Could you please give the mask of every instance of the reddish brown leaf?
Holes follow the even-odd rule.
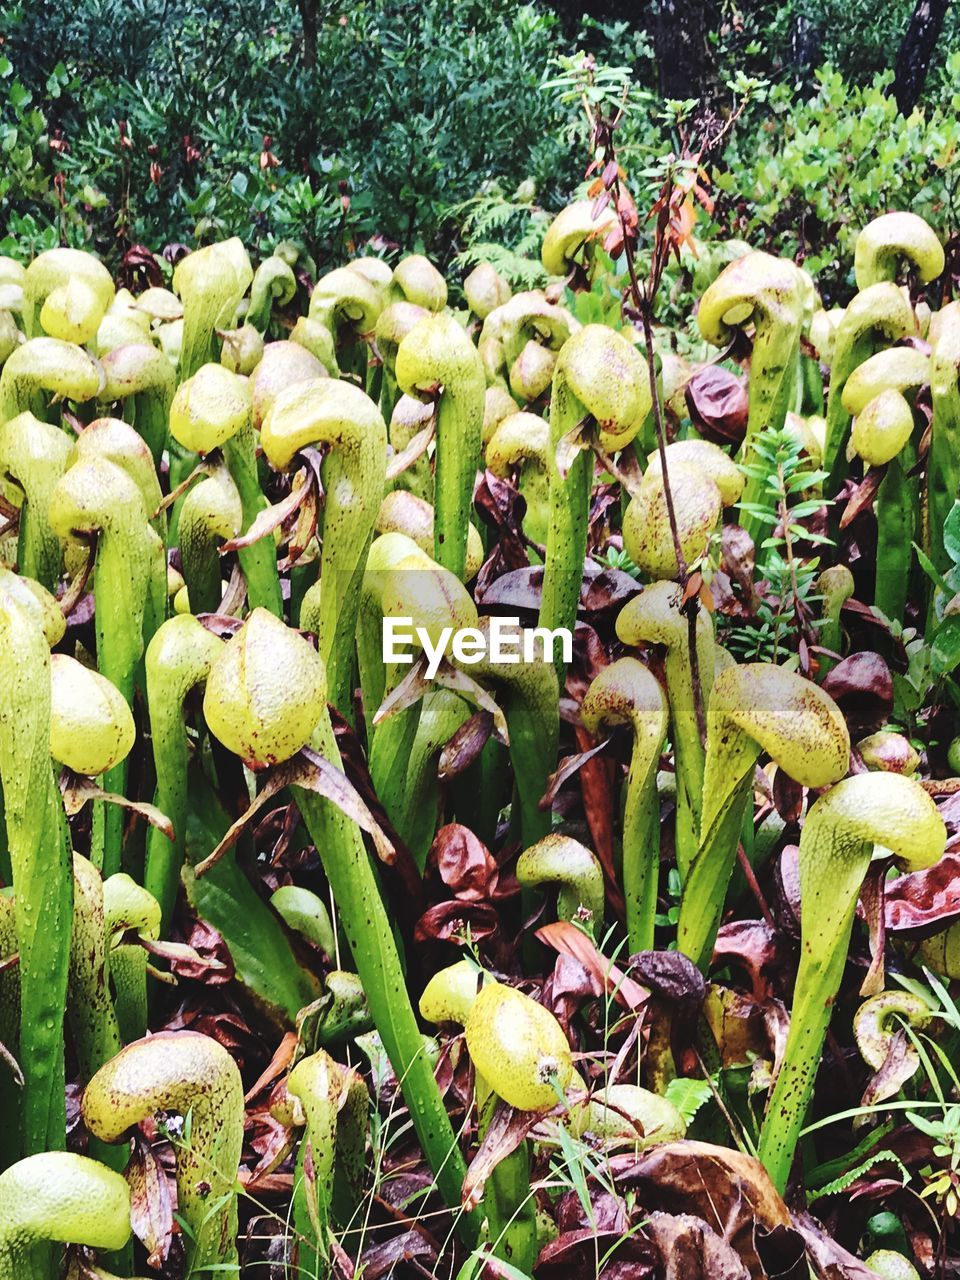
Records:
[[[286,1032],[273,1055],[269,1064],[260,1075],[245,1095],[245,1102],[249,1102],[283,1075],[291,1065],[297,1046],[298,1040],[295,1032]]]
[[[757,1250],[757,1231],[791,1226],[789,1212],[759,1160],[739,1152],[703,1142],[685,1141],[657,1145],[637,1155],[611,1156],[611,1171],[617,1186],[635,1188],[644,1208],[681,1214],[690,1212],[701,1218],[732,1247],[753,1276],[765,1274]]]
[[[139,1134],[135,1132],[132,1154],[125,1173],[131,1191],[131,1225],[134,1233],[144,1246],[148,1254],[147,1266],[158,1271],[168,1259],[174,1229],[173,1198],[167,1177],[157,1161],[150,1146]]]
[[[839,705],[849,725],[852,736],[859,737],[875,731],[886,721],[893,704],[893,684],[890,670],[885,660],[877,653],[864,651],[852,654],[837,664],[825,677],[822,687]]]
[[[174,840],[174,830],[170,819],[155,806],[149,803],[130,800],[121,795],[107,792],[98,787],[90,778],[65,772],[64,777],[65,781],[61,788],[65,811],[69,817],[75,816],[89,800],[99,800],[128,810],[146,819],[148,823],[158,829],[169,840]]]
[[[663,1280],[750,1280],[750,1272],[729,1244],[701,1218],[688,1214],[669,1214],[654,1211],[645,1221],[645,1233],[660,1255]]]
[[[459,776],[476,760],[491,735],[493,727],[493,715],[488,711],[482,710],[473,714],[452,736],[443,746],[438,759],[437,774],[440,779],[445,780]]]
[[[460,824],[453,823],[444,826],[438,831],[428,856],[436,865],[444,883],[456,897],[464,901],[482,902],[492,897],[496,890],[498,875],[497,863],[482,841],[468,828]]]
[[[465,941],[468,936],[475,941],[481,941],[494,935],[499,930],[499,914],[491,904],[455,900],[438,904],[428,909],[417,922],[414,933],[415,942],[435,940],[459,943]]]
[[[861,483],[854,488],[847,501],[841,517],[839,526],[841,530],[846,528],[863,512],[872,509],[873,503],[886,471],[886,467],[871,467]]]
[[[885,917],[887,931],[902,933],[916,932],[918,936],[941,931],[960,918],[960,853],[948,852],[931,868],[901,876],[887,883],[885,893]]]
[[[619,918],[623,918],[625,906],[614,863],[615,776],[616,762],[606,754],[588,754],[579,770],[579,776],[585,814],[590,832],[592,844],[603,869],[608,908]],[[575,730],[577,744],[585,754],[595,739],[579,724]]]
[[[876,1280],[876,1273],[842,1247],[827,1233],[822,1225],[808,1213],[799,1210],[793,1214],[793,1226],[803,1237],[811,1265],[818,1280]]]
[[[364,831],[371,835],[378,855],[388,866],[396,859],[396,849],[367,807],[359,793],[343,773],[323,757],[306,746],[297,755],[273,770],[256,798],[242,816],[234,822],[216,848],[194,868],[198,878],[210,870],[236,842],[258,812],[287,786],[297,786],[313,791],[329,800]]]
[[[177,957],[170,957],[170,970],[178,977],[199,981],[208,986],[223,985],[233,980],[234,966],[227,946],[219,932],[203,920],[194,920],[188,938],[189,952]]]
[[[423,1231],[411,1229],[384,1241],[374,1244],[364,1250],[360,1259],[360,1266],[364,1280],[381,1280],[383,1276],[405,1273],[401,1264],[410,1264],[421,1275],[432,1273],[438,1256],[436,1248]]]
[[[425,454],[435,436],[436,430],[436,414],[432,411],[427,425],[414,435],[403,450],[394,454],[388,459],[386,475],[387,482],[395,480]]]
[[[311,473],[306,470],[302,473],[305,477],[304,483],[294,489],[278,503],[270,505],[259,513],[251,523],[247,532],[224,541],[220,546],[220,555],[251,546],[266,536],[271,535],[293,515],[310,496],[312,485],[310,478]]]
[[[578,961],[603,984],[606,990],[625,1008],[635,1011],[643,1006],[649,998],[649,992],[628,976],[618,967],[603,956],[592,941],[574,925],[565,921],[558,921],[538,929],[536,936],[542,942],[560,953],[571,956]]]
[[[566,781],[577,773],[593,758],[608,748],[610,739],[606,739],[593,747],[576,754],[564,757],[559,761],[557,769],[548,777],[547,790],[538,802],[538,807],[543,811],[550,811],[560,789]]]
[[[685,386],[684,395],[693,423],[704,438],[720,445],[729,444],[740,445],[746,433],[748,410],[748,396],[743,380],[728,370],[711,363],[694,373]]]

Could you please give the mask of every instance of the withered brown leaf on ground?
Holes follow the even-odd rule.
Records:
[[[372,1245],[364,1250],[359,1260],[363,1276],[368,1280],[378,1280],[395,1272],[396,1268],[405,1263],[418,1263],[417,1270],[422,1274],[429,1274],[438,1259],[436,1246],[420,1231],[411,1229],[389,1239]]]
[[[754,1277],[765,1275],[756,1242],[757,1233],[791,1225],[790,1214],[759,1161],[737,1151],[693,1140],[661,1144],[636,1155],[613,1156],[609,1162],[616,1186],[635,1190],[642,1205],[650,1211],[661,1210],[670,1213],[692,1213],[701,1218],[729,1244]]]
[[[659,1253],[662,1280],[750,1280],[750,1273],[731,1246],[701,1218],[688,1214],[673,1214],[655,1212],[650,1214],[644,1223],[644,1233]]]
[[[761,1000],[773,993],[777,986],[778,971],[781,975],[790,962],[789,952],[780,933],[762,920],[739,920],[726,923],[720,928],[714,951],[715,960],[724,961],[742,970],[749,976],[754,999]]]
[[[793,1216],[794,1225],[806,1243],[808,1256],[818,1280],[876,1280],[876,1273],[840,1246],[809,1213],[798,1211]]]
[[[519,1111],[498,1100],[479,1148],[469,1166],[462,1187],[462,1203],[465,1209],[469,1210],[482,1203],[484,1188],[493,1171],[500,1162],[517,1150],[529,1133],[542,1119],[542,1113]]]

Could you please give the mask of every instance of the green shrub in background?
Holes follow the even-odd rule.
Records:
[[[655,93],[656,65],[650,36],[642,25],[582,19],[571,25],[542,4],[501,3],[494,8],[471,0],[319,0],[315,46],[306,57],[301,13],[294,0],[278,0],[267,16],[254,0],[78,0],[74,5],[40,6],[0,3],[0,252],[35,252],[60,241],[92,247],[114,263],[133,242],[159,251],[169,242],[201,243],[237,233],[256,254],[285,238],[302,241],[321,269],[376,236],[433,254],[442,264],[490,259],[520,287],[539,283],[538,251],[547,209],[560,208],[583,176],[580,104],[553,88],[557,58],[583,46],[643,92],[622,127],[621,152],[634,173],[677,144]],[[713,235],[739,236],[773,250],[803,256],[826,290],[843,296],[855,230],[887,207],[913,208],[949,234],[957,229],[960,49],[934,60],[923,105],[905,119],[887,94],[891,74],[874,70],[893,59],[912,7],[906,1],[879,7],[849,0],[795,0],[777,7],[761,4],[717,33],[717,73],[764,75],[770,87],[731,132],[723,157],[711,165],[717,204]],[[801,15],[817,49],[839,61],[810,77],[790,64],[792,34]],[[950,19],[939,52],[956,45],[957,21]]]
[[[376,233],[410,247],[437,246],[446,209],[494,176],[510,189],[529,177],[557,203],[578,173],[563,136],[567,119],[537,87],[558,46],[558,20],[545,9],[516,3],[491,7],[467,0],[364,0],[339,7],[323,4],[313,67],[304,66],[296,5],[280,3],[265,30],[261,6],[170,0],[161,24],[148,1],[85,0],[73,16],[50,19],[58,29],[40,41],[22,6],[0,8],[8,30],[8,82],[43,107],[49,137],[69,148],[50,153],[45,134],[35,128],[31,182],[12,182],[0,200],[14,236],[29,234],[21,219],[50,209],[45,190],[59,170],[66,176],[67,238],[78,243],[92,233],[97,249],[108,249],[115,234],[157,247],[169,240],[241,235],[254,250],[283,236],[303,238],[319,262],[343,254],[350,242]],[[37,63],[42,48],[63,54],[53,67]]]
[[[717,215],[726,231],[776,252],[804,258],[806,267],[818,275],[821,285],[842,293],[847,286],[852,245],[859,228],[886,209],[910,209],[954,234],[960,222],[960,52],[954,51],[939,69],[936,97],[904,118],[885,91],[893,76],[879,72],[866,87],[852,86],[829,66],[816,73],[816,93],[799,102],[794,86],[783,82],[772,89],[763,105],[734,133],[714,178],[719,197]]]

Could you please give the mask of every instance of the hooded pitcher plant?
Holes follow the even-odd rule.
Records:
[[[403,969],[371,863],[358,826],[329,799],[301,786],[293,789],[303,820],[318,852],[338,908],[340,923],[368,1000],[370,1012],[403,1091],[421,1144],[447,1204],[458,1206],[465,1168],[424,1047],[407,991]],[[323,661],[306,640],[264,611],[258,609],[224,647],[208,677],[203,707],[208,725],[221,742],[249,764],[260,767],[292,757],[305,743],[337,769],[341,760],[326,707],[326,680]],[[469,1215],[461,1220],[463,1233],[472,1239],[475,1230]]]
[[[557,916],[564,921],[579,920],[596,939],[604,920],[605,896],[601,864],[591,850],[570,836],[552,832],[523,851],[517,863],[516,876],[521,885],[527,888],[557,887]]]
[[[408,760],[415,747],[421,713],[420,703],[405,707],[377,724],[376,715],[387,694],[398,684],[407,668],[402,664],[383,664],[383,621],[385,617],[411,618],[413,628],[424,628],[434,643],[445,629],[456,630],[477,625],[476,606],[458,577],[439,565],[410,538],[400,533],[387,533],[373,540],[363,581],[357,639],[361,692],[368,731],[370,770],[376,792],[393,822],[401,823],[416,816],[409,811]],[[304,601],[304,614],[313,613],[312,589]]]
[[[667,705],[659,684],[651,672],[636,658],[624,657],[604,668],[591,684],[581,705],[581,718],[586,729],[595,735],[608,726],[627,725],[632,735],[630,763],[623,798],[621,871],[630,954],[653,949],[660,857],[660,822],[657,771],[667,727]]]
[[[89,345],[98,357],[123,345],[150,343],[151,333],[151,316],[138,307],[135,297],[128,289],[121,288],[117,292],[99,325],[95,336]]]
[[[804,290],[800,275],[793,263],[761,252],[751,252],[730,263],[701,296],[697,316],[700,332],[707,341],[719,348],[730,343],[736,330],[752,324],[753,332],[749,387],[749,410],[746,434],[741,450],[742,461],[753,462],[752,442],[756,434],[765,427],[781,428],[788,410],[794,407],[798,392],[799,347],[804,308]],[[744,495],[745,503],[756,503],[760,496],[757,480],[749,480]],[[748,514],[742,522],[753,537],[758,527]]]
[[[294,340],[272,342],[265,345],[262,357],[249,378],[253,427],[259,433],[269,410],[279,394],[295,383],[315,380],[327,376],[323,363],[304,346]]]
[[[61,1151],[33,1154],[0,1174],[0,1273],[8,1280],[48,1280],[52,1274],[59,1274],[59,1259],[54,1258],[53,1244],[80,1244],[89,1248],[116,1251],[126,1246],[131,1234],[129,1186],[123,1177],[89,1157]]]
[[[660,581],[652,584],[623,608],[616,620],[617,637],[629,646],[654,645],[664,648],[664,667],[676,780],[675,848],[681,879],[685,877],[695,856],[699,841],[705,755],[698,724],[688,621],[681,609],[681,590],[674,582]],[[706,710],[714,680],[715,652],[713,625],[710,615],[700,609],[696,621],[697,666],[701,694]]]
[[[884,467],[885,471],[874,502],[874,511],[877,521],[877,542],[874,605],[892,620],[902,621],[907,601],[912,553],[919,502],[919,484],[911,474],[916,462],[916,449],[911,442],[915,422],[911,406],[899,390],[890,387],[881,391],[867,403],[854,420],[851,432],[850,447],[870,467]]]
[[[157,472],[148,446],[134,428],[120,419],[107,417],[97,419],[86,426],[77,439],[75,450],[75,460],[100,458],[116,465],[132,479],[139,489],[147,516],[158,535],[164,533],[166,528],[163,513],[157,514],[163,497]]]
[[[628,555],[647,576],[656,580],[678,579],[680,571],[663,478],[659,472],[651,474],[644,475],[638,495],[631,498],[623,519],[623,543]],[[683,462],[667,467],[675,516],[676,530],[685,565],[697,564],[706,554],[711,536],[716,529],[722,509],[721,493],[714,481],[697,468]]]
[[[72,461],[73,447],[69,436],[58,427],[40,420],[28,410],[0,425],[0,483],[4,497],[19,510],[17,564],[22,573],[40,583],[49,590],[55,589],[62,572],[63,551],[60,541],[50,524],[48,512],[51,492]]]
[[[141,942],[156,942],[160,935],[161,911],[158,901],[127,874],[122,872],[109,877],[103,884],[104,927],[108,948],[108,964],[114,995],[114,1006],[122,1040],[127,1043],[143,1037],[147,1030],[147,952]],[[122,940],[127,933],[135,933],[137,940],[132,942]]]
[[[375,528],[377,534],[395,532],[403,534],[410,538],[429,556],[433,556],[435,513],[431,504],[407,490],[392,490],[384,496],[378,513]],[[466,580],[474,579],[483,562],[484,552],[482,539],[475,525],[471,522],[467,533]]]
[[[912,347],[903,346],[886,348],[873,354],[855,370],[845,384],[841,398],[845,411],[852,415],[859,415],[872,400],[885,390],[893,389],[910,396],[929,381],[930,358],[926,353]]]
[[[50,756],[51,685],[49,648],[38,615],[0,584],[0,656],[5,694],[0,709],[0,782],[3,792],[7,846],[12,870],[20,981],[20,1058],[24,1075],[18,1133],[12,1116],[6,1125],[6,1157],[62,1148],[65,1144],[63,1016],[65,1011],[73,889],[68,830]]]
[[[250,289],[250,299],[245,322],[263,335],[269,327],[274,305],[283,307],[292,302],[296,294],[297,282],[291,266],[282,258],[274,254],[264,259],[254,273]]]
[[[114,286],[109,272],[100,261],[88,253],[76,249],[58,248],[39,254],[26,270],[23,287],[23,319],[27,338],[35,338],[45,334],[53,338],[82,345],[92,341],[114,297]]]
[[[416,325],[431,314],[430,310],[401,299],[385,306],[377,319],[374,337],[376,348],[382,362],[382,371],[379,402],[385,421],[389,423],[399,395],[396,380],[396,356],[401,342]]]
[[[165,354],[147,341],[119,346],[100,357],[105,381],[98,397],[102,403],[120,404],[122,417],[132,425],[147,444],[155,465],[159,469],[167,440],[168,419],[175,388],[175,374]]]
[[[508,302],[512,293],[510,285],[500,274],[493,265],[487,262],[480,262],[463,280],[463,293],[471,312],[482,322],[492,310]]]
[[[219,364],[207,363],[178,388],[171,407],[169,423],[170,434],[185,450],[206,455],[220,449],[241,501],[244,532],[248,532],[257,517],[268,505],[260,485],[257,465],[255,436],[251,420],[251,398],[247,381]],[[246,580],[248,600],[252,608],[263,607],[281,616],[283,605],[273,537],[265,537],[239,548],[238,557]]]
[[[261,443],[268,461],[279,470],[291,467],[300,451],[309,447],[326,449],[322,475],[325,494],[322,537],[323,545],[319,582],[319,649],[331,681],[331,700],[341,713],[350,715],[354,646],[362,579],[371,537],[385,487],[386,428],[377,406],[366,394],[350,383],[321,378],[295,384],[279,394],[266,416],[261,429]]]
[[[765,1115],[758,1153],[779,1192],[784,1192],[809,1101],[835,997],[840,987],[860,889],[875,853],[894,858],[909,871],[931,866],[939,860],[945,846],[946,830],[932,800],[918,783],[896,774],[864,773],[841,781],[811,806],[801,833],[799,864],[801,903],[800,960],[784,1057]]]
[[[927,284],[941,274],[945,265],[945,254],[939,239],[927,223],[915,213],[898,211],[882,215],[874,219],[858,234],[854,249],[854,272],[858,289],[863,290],[881,281],[896,281],[902,263],[907,263],[922,283]]]
[[[410,254],[400,260],[393,272],[388,294],[390,301],[403,299],[434,313],[440,313],[446,305],[448,293],[446,281],[438,269],[423,254]]]
[[[211,463],[208,476],[192,486],[183,499],[177,526],[177,539],[183,576],[187,589],[190,610],[195,613],[216,612],[223,595],[220,544],[240,534],[243,521],[243,508],[239,492],[224,462]]]
[[[838,320],[833,335],[829,394],[827,400],[826,427],[822,459],[823,467],[830,475],[825,485],[827,496],[833,496],[845,478],[845,452],[850,426],[850,415],[843,403],[844,390],[849,377],[875,352],[878,342],[899,340],[915,332],[916,321],[908,300],[894,283],[881,281],[865,288],[853,298]]]
[[[429,443],[435,438],[436,402],[425,402],[412,396],[400,394],[393,405],[388,425],[388,434],[392,455],[391,464],[396,466],[396,458],[416,449],[426,440],[428,449],[392,478],[394,489],[408,491],[433,505],[435,493],[433,458],[430,454]],[[431,537],[431,554],[433,549]]]
[[[174,835],[172,842],[158,828],[148,828],[144,885],[160,905],[160,930],[165,935],[169,929],[180,881],[180,871],[184,861],[188,810],[188,771],[190,748],[184,717],[184,703],[191,689],[204,683],[213,664],[223,648],[223,642],[189,614],[167,620],[155,633],[146,651],[146,689],[156,781],[155,805],[171,820]]]
[[[611,204],[596,214],[596,200],[580,200],[567,205],[553,220],[547,230],[541,249],[541,261],[549,276],[567,276],[580,262],[590,270],[593,245],[618,224],[618,216]]]
[[[420,398],[437,395],[436,426],[434,560],[463,580],[466,572],[467,534],[474,486],[481,459],[485,382],[481,360],[467,334],[452,316],[444,314],[429,317],[417,324],[401,342],[396,357],[396,382],[403,393]]]
[[[467,1046],[475,1071],[475,1092],[482,1134],[488,1130],[498,1098],[521,1111],[550,1111],[558,1102],[558,1096],[575,1078],[570,1047],[559,1023],[547,1009],[516,989],[501,984],[465,959],[437,973],[425,988],[420,1001],[421,1016],[434,1023],[454,1023],[465,1028]],[[536,1204],[531,1194],[529,1142],[525,1142],[495,1165],[486,1186],[482,1205],[494,1254],[531,1273],[538,1249],[536,1234]]]
[[[486,446],[486,465],[497,477],[508,478],[513,471],[519,472],[519,488],[526,504],[523,526],[524,535],[541,547],[546,541],[550,515],[549,463],[550,429],[548,423],[535,414],[511,412],[498,423]]]
[[[580,324],[566,308],[550,303],[542,291],[526,291],[514,295],[504,304],[491,311],[485,319],[478,341],[478,350],[484,365],[487,382],[507,393],[507,381],[525,353],[528,365],[532,356],[538,368],[555,367],[555,357],[569,337],[580,330]],[[531,346],[539,347],[541,355],[538,359],[531,350]],[[517,369],[517,376],[521,376],[521,369]],[[543,387],[549,385],[549,377]]]
[[[238,1068],[226,1050],[212,1037],[186,1030],[161,1032],[128,1045],[100,1069],[87,1086],[82,1097],[82,1119],[91,1133],[105,1143],[123,1142],[135,1126],[163,1112],[190,1118],[190,1125],[175,1142],[178,1211],[190,1232],[185,1234],[188,1275],[212,1275],[237,1261],[237,1215],[236,1184],[243,1139],[243,1086]]]
[[[157,598],[165,600],[166,570],[162,544],[148,523],[142,493],[126,471],[102,457],[81,457],[58,482],[50,501],[50,523],[61,538],[97,535],[94,588],[98,670],[117,688],[131,707],[148,629],[147,622],[159,623]],[[119,870],[124,813],[116,806],[110,806],[103,815],[102,843],[94,855],[105,875]],[[125,795],[126,765],[122,760],[104,775],[104,789]]]
[[[385,291],[349,264],[335,269],[320,277],[311,295],[308,316],[310,322],[321,325],[329,333],[334,357],[334,368],[330,371],[336,376],[342,363],[347,372],[356,372],[365,380],[366,364],[364,338],[373,332],[385,302]]]
[[[821,599],[821,622],[818,634],[819,645],[828,652],[818,654],[818,672],[821,677],[829,672],[842,655],[841,649],[842,641],[841,615],[844,604],[854,595],[855,583],[852,572],[846,565],[834,565],[827,568],[816,578],[814,586]]]
[[[24,343],[11,354],[0,373],[0,422],[6,422],[28,409],[44,421],[51,417],[50,402],[56,398],[82,403],[96,398],[103,384],[103,370],[99,363],[84,350],[72,343],[48,337],[39,337]]]
[[[287,1092],[296,1102],[305,1124],[297,1155],[294,1190],[294,1226],[300,1238],[297,1266],[303,1274],[322,1274],[317,1269],[329,1256],[336,1196],[336,1176],[355,1184],[360,1182],[364,1170],[365,1144],[369,1121],[370,1096],[362,1077],[354,1070],[340,1066],[322,1049],[298,1061],[287,1078]]]
[[[746,810],[753,790],[754,769],[761,752],[766,752],[788,776],[808,787],[825,787],[848,772],[850,745],[848,730],[838,707],[825,692],[793,672],[769,664],[755,663],[728,668],[716,677],[709,704],[700,843],[684,882],[678,927],[678,948],[704,971],[709,967]]]
[[[265,347],[263,336],[253,325],[246,323],[235,329],[221,331],[222,344],[220,362],[232,372],[245,376],[250,376],[262,358]]]
[[[651,398],[647,370],[641,354],[620,335],[600,325],[589,325],[571,337],[560,351],[553,379],[550,419],[549,487],[550,509],[539,625],[548,629],[565,628],[574,631],[587,546],[587,523],[594,466],[593,453],[583,435],[594,424],[602,447],[611,452],[626,447],[640,429],[650,408]],[[558,679],[563,686],[564,666],[561,658],[556,664]]]
[[[510,664],[492,661],[487,651],[479,660],[463,667],[467,674],[482,683],[492,685],[505,718],[516,799],[512,826],[524,845],[529,845],[549,833],[551,825],[550,809],[540,809],[540,802],[547,790],[551,774],[556,764],[559,739],[559,691],[555,667],[544,654]],[[489,634],[489,618],[480,618],[476,625],[481,634]],[[530,632],[521,628],[517,634],[522,653]]]
[[[192,377],[203,364],[220,357],[216,330],[232,328],[238,307],[253,279],[253,272],[246,250],[238,238],[234,237],[226,241],[203,247],[188,255],[179,262],[173,273],[173,287],[183,304],[183,331],[177,379],[182,382]]]
[[[86,859],[74,853],[73,866],[75,886],[70,955],[68,1014],[82,1082],[88,1083],[99,1069],[122,1049],[121,1035],[110,991],[106,944],[107,940],[104,913],[104,887],[99,871]],[[118,1166],[122,1169],[126,1161],[121,1159]]]

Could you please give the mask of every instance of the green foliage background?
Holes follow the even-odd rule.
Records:
[[[624,156],[636,163],[673,145],[655,95],[657,76],[649,25],[562,18],[543,4],[465,0],[356,0],[320,4],[315,67],[302,66],[302,23],[294,0],[265,7],[256,0],[84,0],[57,6],[0,3],[0,252],[32,252],[59,241],[92,246],[113,261],[133,242],[151,247],[239,234],[255,253],[283,238],[301,239],[321,268],[374,236],[432,253],[444,263],[481,242],[501,242],[518,283],[536,282],[528,264],[544,222],[537,210],[559,208],[583,176],[579,107],[542,85],[556,72],[556,58],[584,47],[606,65],[625,67],[644,95],[623,129]],[[947,233],[956,230],[960,91],[960,23],[949,16],[922,105],[906,120],[888,95],[892,64],[913,4],[871,5],[864,0],[794,0],[788,5],[722,6],[715,51],[722,79],[743,71],[770,83],[734,131],[716,178],[719,231],[804,256],[828,276],[850,258],[850,235],[885,207],[914,207]],[[830,64],[815,74],[791,65],[798,16],[816,33],[815,47]]]

